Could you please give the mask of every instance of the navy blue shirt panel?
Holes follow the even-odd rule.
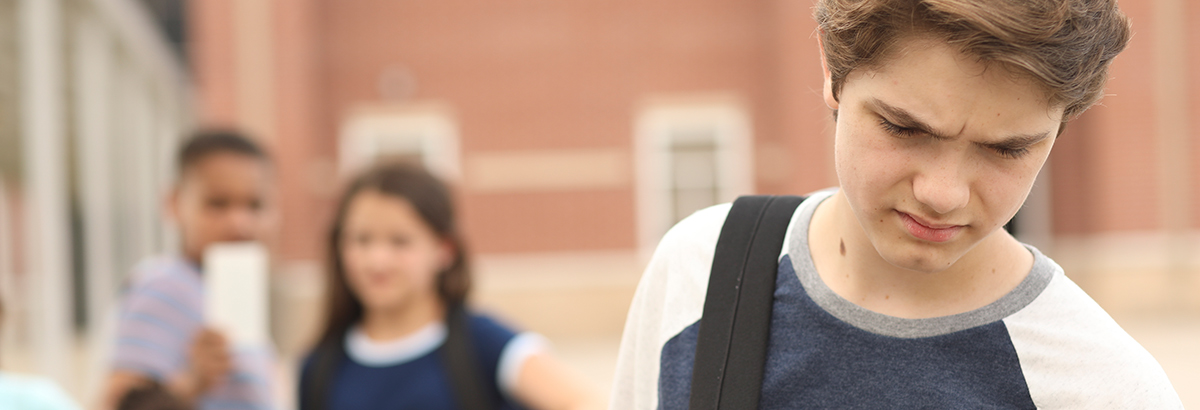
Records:
[[[856,328],[832,316],[809,298],[795,272],[788,257],[780,261],[760,409],[899,408],[928,409],[1035,409],[1006,327],[1002,321],[938,336],[908,339],[879,335]],[[664,410],[687,410],[699,322],[689,326],[666,343],[661,355],[658,408]]]
[[[348,359],[340,363],[332,381],[326,410],[382,409],[393,410],[452,410],[460,408],[453,393],[450,378],[441,359],[443,346],[439,346],[436,350],[407,362],[385,367],[375,367],[365,366]],[[501,355],[507,343],[516,336],[513,332],[486,316],[472,315],[470,323],[475,352],[499,410],[524,410],[520,405],[508,399],[498,388],[497,372]],[[312,361],[311,354],[304,362],[305,378]]]

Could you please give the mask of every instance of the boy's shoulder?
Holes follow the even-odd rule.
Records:
[[[178,256],[164,255],[146,258],[137,263],[132,269],[128,284],[129,289],[148,288],[177,287],[200,290],[203,283],[198,268],[189,262]]]
[[[707,281],[717,242],[726,219],[732,207],[731,202],[702,209],[683,219],[666,232],[659,243],[651,259],[651,268],[669,268],[665,273],[679,275],[686,275]]]
[[[1031,395],[1039,407],[1062,408],[1087,403],[1096,408],[1179,408],[1179,399],[1165,373],[1155,358],[1135,340],[1100,306],[1062,272],[1060,267],[1049,284],[1038,297],[1023,309],[1004,319],[1014,349],[1020,359],[1022,370]]]
[[[688,322],[694,321],[702,310],[716,247],[722,228],[733,204],[726,203],[703,209],[687,217],[675,225],[663,236],[648,265],[639,288],[645,288],[651,298],[665,298],[666,305],[679,309],[679,313],[695,311],[696,317]]]
[[[147,315],[169,319],[169,323],[181,323],[180,320],[189,324],[188,329],[202,322],[204,286],[198,268],[180,257],[170,256],[157,256],[142,260],[134,267],[128,280],[123,286],[121,308],[124,313],[136,312]]]

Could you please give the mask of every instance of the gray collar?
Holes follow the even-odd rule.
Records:
[[[820,307],[835,317],[851,325],[872,333],[900,338],[916,338],[938,336],[980,326],[1004,319],[1027,306],[1046,288],[1056,272],[1062,271],[1059,266],[1035,248],[1025,245],[1034,256],[1034,264],[1029,274],[1010,292],[994,302],[978,309],[949,316],[919,319],[906,319],[874,312],[850,302],[833,292],[823,281],[817,273],[808,244],[808,229],[814,212],[818,205],[836,191],[829,190],[816,193],[804,201],[794,216],[789,233],[788,254],[801,283],[810,298]]]

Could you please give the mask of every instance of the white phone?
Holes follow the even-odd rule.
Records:
[[[256,242],[232,242],[209,245],[204,254],[205,312],[207,324],[224,333],[233,346],[263,346],[269,343],[269,258],[265,247]]]

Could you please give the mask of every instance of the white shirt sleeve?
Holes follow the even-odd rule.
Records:
[[[549,343],[541,334],[526,332],[517,335],[505,345],[501,353],[497,369],[496,379],[501,392],[509,397],[513,397],[521,370],[530,357],[536,354],[543,353],[549,350]]]
[[[1061,272],[1061,267],[1047,287],[1029,306],[1004,320],[1019,360],[1032,399],[1039,409],[1183,409],[1181,401],[1158,362],[1130,336],[1093,300]]]
[[[663,238],[651,259],[640,281],[629,311],[618,357],[610,405],[612,410],[651,410],[656,408],[661,351],[665,343],[684,329],[700,319],[715,247],[720,231],[731,205],[725,204],[701,210],[673,227]]]

